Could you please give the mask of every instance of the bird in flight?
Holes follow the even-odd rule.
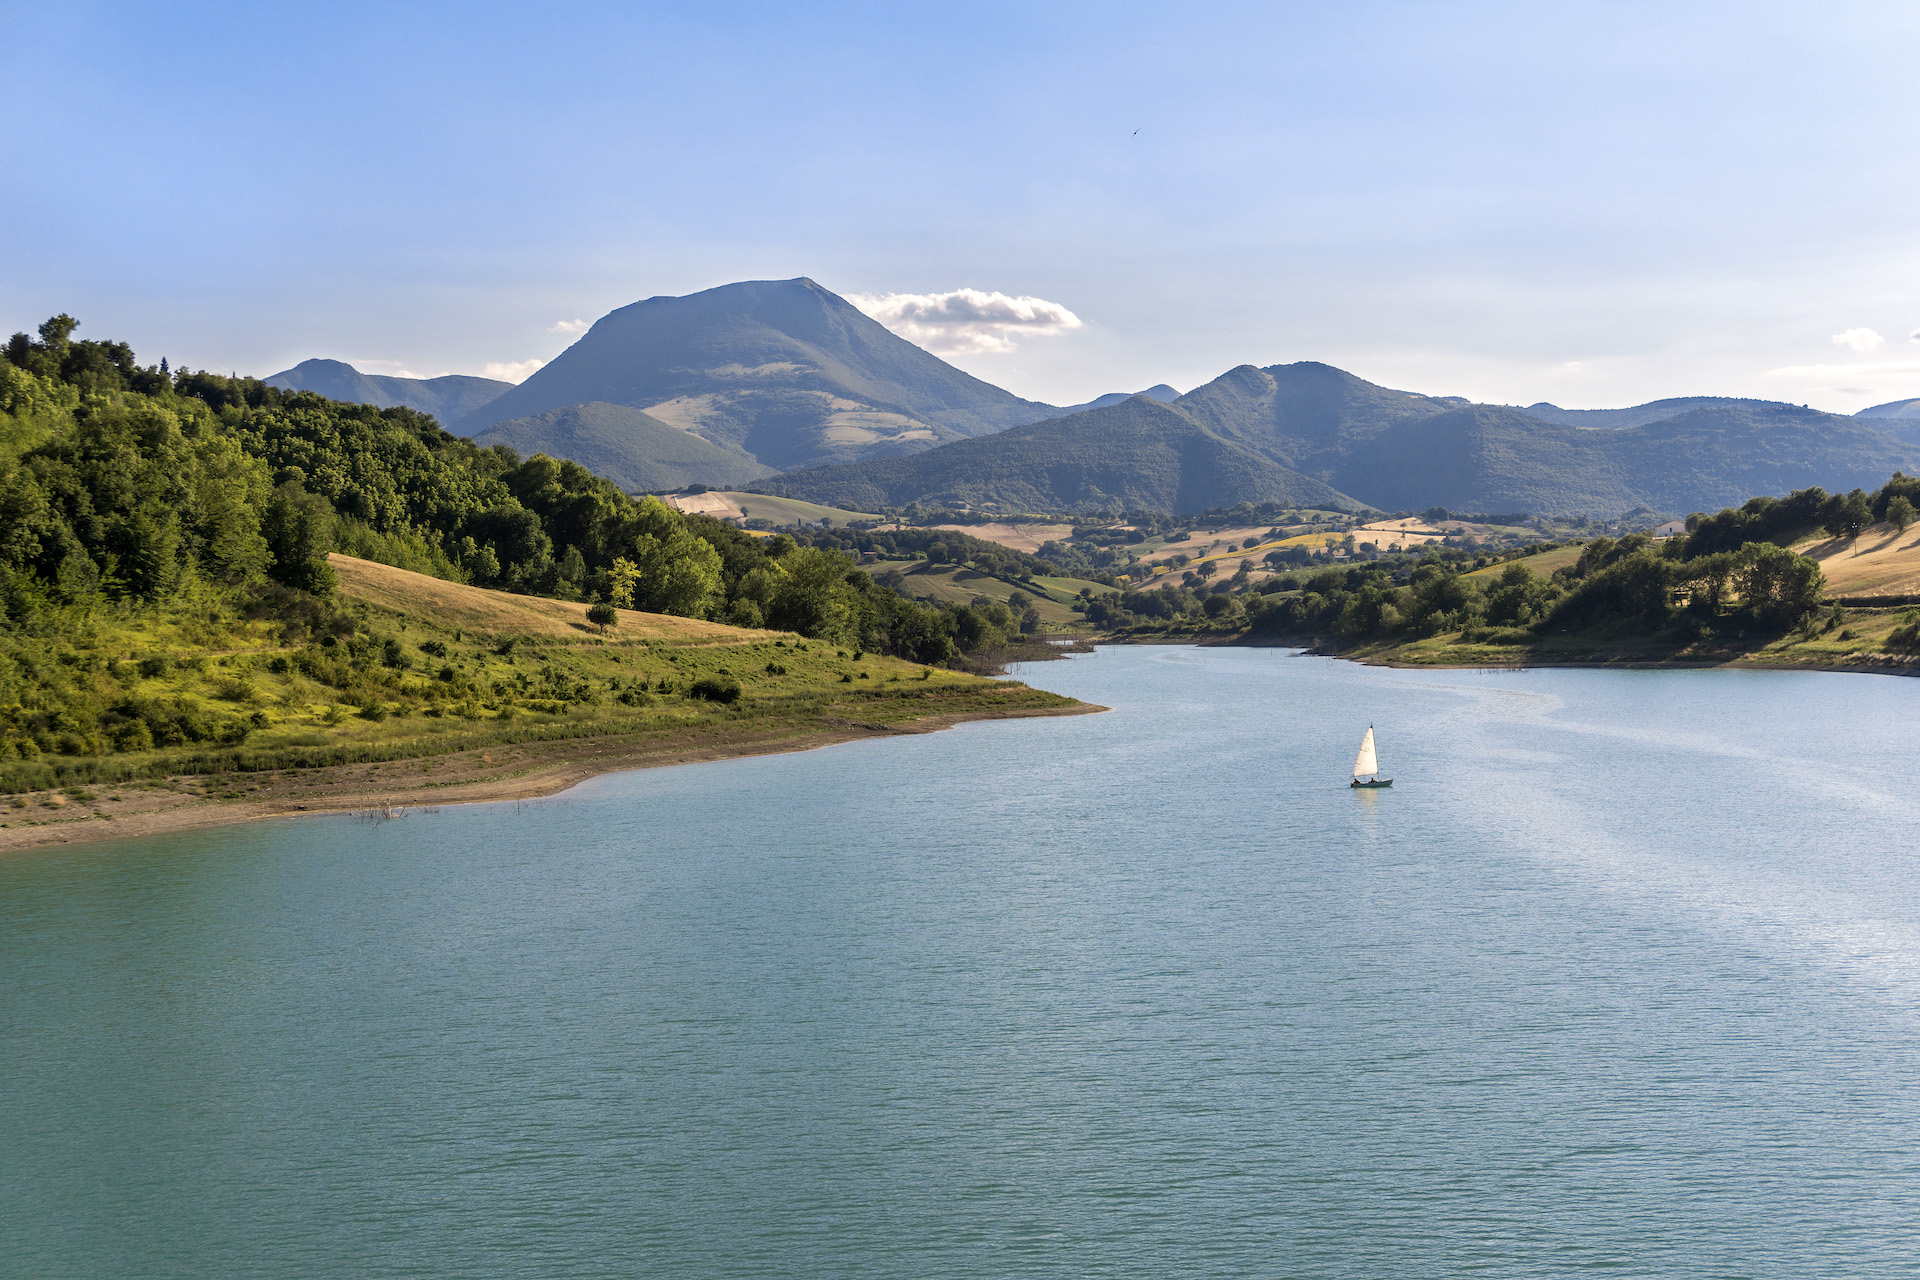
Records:
[[[1137,136],[1141,129],[1136,129],[1131,136]]]

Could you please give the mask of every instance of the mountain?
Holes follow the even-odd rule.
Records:
[[[1359,507],[1349,497],[1218,435],[1177,408],[1139,394],[1123,402],[1015,428],[988,437],[952,443],[911,456],[808,469],[783,475],[758,486],[767,492],[867,511],[919,501],[945,506],[994,504],[1009,510],[1087,512],[1139,509],[1188,512],[1241,503],[1271,501],[1348,509]]]
[[[1136,505],[1183,513],[1245,500],[1309,501],[1407,511],[1440,504],[1452,509],[1567,514],[1623,512],[1641,506],[1670,511],[1716,510],[1754,495],[1819,485],[1834,490],[1880,485],[1894,469],[1914,470],[1920,450],[1862,420],[1774,402],[1707,397],[1666,403],[1677,411],[1640,423],[1617,418],[1602,427],[1556,423],[1519,409],[1387,389],[1325,364],[1303,362],[1266,368],[1241,366],[1164,406],[1143,397],[891,462],[796,472],[769,482],[791,496],[858,506],[968,502],[1028,510],[1114,510]],[[1197,473],[1209,465],[1223,468],[1211,482]]]
[[[1107,393],[1087,402],[1075,405],[1052,409],[1047,416],[1052,417],[1062,417],[1094,408],[1102,408],[1129,400],[1135,395],[1142,395],[1163,403],[1170,403],[1178,399],[1180,393],[1170,386],[1162,383],[1136,393]]]
[[[1564,409],[1547,402],[1539,402],[1525,407],[1522,412],[1545,421],[1571,426],[1592,427],[1624,427],[1644,425],[1670,418],[1698,408],[1730,408],[1777,405],[1781,402],[1725,397],[1701,396],[1672,398],[1619,409],[1582,410]]]
[[[592,402],[494,424],[474,438],[476,444],[508,443],[524,456],[539,453],[575,461],[632,492],[673,490],[698,482],[729,489],[771,474],[771,469],[744,455],[728,450],[630,407]]]
[[[1853,416],[1872,418],[1920,418],[1920,397],[1885,403],[1860,410]]]
[[[450,375],[429,379],[405,378],[363,374],[349,364],[337,360],[310,359],[265,379],[268,384],[287,390],[309,390],[330,399],[387,407],[406,406],[434,415],[444,425],[450,425],[512,389],[512,383],[473,376]]]
[[[890,332],[840,297],[808,279],[735,283],[683,297],[654,297],[610,312],[562,354],[511,391],[453,424],[462,435],[489,433],[518,449],[522,447],[507,424],[575,405],[597,403],[634,409],[774,470],[905,454],[1039,420],[1052,410],[981,381]],[[638,440],[628,451],[635,467],[648,463]]]
[[[1871,420],[1874,427],[1907,443],[1920,445],[1920,397],[1873,406],[1859,411],[1853,416]]]

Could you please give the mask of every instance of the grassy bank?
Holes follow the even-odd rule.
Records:
[[[36,658],[62,672],[72,705],[108,707],[96,726],[74,719],[11,734],[14,751],[0,768],[0,789],[11,795],[150,780],[199,792],[232,790],[222,777],[331,769],[514,747],[564,750],[566,745],[618,740],[669,746],[676,740],[775,740],[852,728],[876,732],[927,718],[950,720],[1073,709],[1076,703],[1017,684],[876,655],[794,635],[624,610],[605,631],[588,620],[586,604],[493,592],[335,555],[341,601],[296,629],[281,613],[252,620],[228,601],[183,598],[148,610],[94,610]]]

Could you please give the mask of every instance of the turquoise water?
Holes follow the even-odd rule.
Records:
[[[1025,670],[1030,682],[1112,706],[1110,715],[967,726],[937,735],[601,778],[561,797],[368,822],[322,818],[0,859],[0,1274],[10,1276],[1438,1276],[1442,1275],[1873,1276],[1920,1271],[1920,821],[1912,748],[1920,682],[1873,676],[1707,672],[1393,672],[1266,651],[1123,648]],[[1350,793],[1343,774],[1366,724],[1376,723],[1392,791]]]

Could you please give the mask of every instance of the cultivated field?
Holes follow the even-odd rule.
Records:
[[[876,519],[873,515],[786,498],[743,492],[712,491],[702,494],[665,496],[662,501],[684,512],[706,514],[725,519],[763,519],[782,526],[803,523],[816,523],[826,518],[838,526],[853,521]]]

